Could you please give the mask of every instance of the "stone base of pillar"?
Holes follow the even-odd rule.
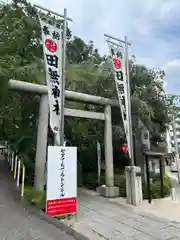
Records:
[[[140,167],[132,166],[127,166],[125,169],[126,183],[126,187],[127,203],[130,204],[137,206],[141,204],[142,204],[143,200],[142,189],[141,169]]]
[[[119,195],[119,187],[113,186],[108,186],[110,187],[105,186],[101,186],[98,188],[98,192],[100,193],[100,196],[108,197],[109,198],[118,197]]]

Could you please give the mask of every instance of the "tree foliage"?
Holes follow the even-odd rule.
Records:
[[[0,56],[0,76],[1,80],[0,97],[0,109],[1,119],[0,124],[1,138],[8,140],[11,144],[21,152],[29,152],[33,158],[35,148],[39,98],[36,96],[28,94],[16,93],[8,90],[8,79],[14,79],[41,84],[45,83],[45,78],[43,64],[43,58],[40,29],[37,16],[37,10],[29,3],[25,0],[14,0],[7,4],[0,4]],[[162,140],[162,137],[170,120],[168,114],[170,110],[170,103],[163,94],[163,84],[164,72],[159,70],[151,70],[142,65],[136,63],[135,58],[131,58],[129,62],[130,68],[130,76],[133,128],[134,132],[139,129],[145,126],[150,130],[152,141],[156,143]],[[81,38],[71,35],[70,29],[67,30],[67,68],[66,89],[111,98],[116,98],[116,91],[110,64],[109,60],[109,56],[101,56],[95,47],[93,42],[85,43]],[[65,135],[73,144],[78,146],[84,156],[80,156],[81,161],[85,158],[90,167],[93,160],[96,161],[96,140],[99,140],[103,145],[103,122],[78,119],[66,119],[65,121]],[[112,113],[113,117],[113,123],[120,127],[114,127],[113,135],[115,152],[122,155],[120,148],[120,143],[124,141],[124,135],[122,129],[122,122],[119,109],[113,109]],[[67,101],[66,105],[70,107],[96,111],[103,111],[102,107],[93,105],[76,103]],[[54,18],[50,14],[48,18]]]

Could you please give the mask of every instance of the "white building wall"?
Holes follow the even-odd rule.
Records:
[[[171,135],[170,130],[167,130],[166,133],[166,137],[167,147],[167,151],[168,153],[172,153],[173,151],[171,141]]]
[[[166,135],[167,149],[168,153],[175,152],[174,143],[173,130],[172,126],[169,126],[169,130],[167,130]],[[178,120],[175,125],[176,127],[177,143],[178,141],[179,152],[180,154],[180,119],[176,119]]]

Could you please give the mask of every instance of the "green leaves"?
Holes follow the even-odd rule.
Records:
[[[36,139],[36,135],[38,115],[38,108],[39,98],[33,95],[10,92],[8,90],[8,80],[12,78],[24,81],[43,84],[45,83],[45,78],[40,28],[37,17],[37,10],[24,0],[14,0],[9,4],[0,5],[0,85],[0,114],[3,119],[0,123],[1,136],[14,144],[18,142],[23,136],[22,144],[16,145],[20,152],[26,151],[33,156]],[[151,70],[142,65],[136,64],[134,55],[129,61],[130,71],[133,130],[141,129],[144,125],[150,130],[153,141],[159,141],[170,119],[168,114],[173,112],[172,107],[172,99],[168,99],[163,96],[163,82],[164,72],[158,69]],[[108,56],[101,56],[95,47],[93,41],[86,43],[79,37],[75,37],[71,38],[71,32],[68,28],[67,33],[68,44],[67,45],[67,66],[66,89],[114,99],[117,98],[113,76],[111,62]],[[85,120],[79,119],[67,119],[65,121],[65,135],[71,142],[85,152],[85,156],[89,157],[89,161],[96,156],[96,140],[104,143],[104,123],[100,121]],[[119,145],[120,143],[119,138],[124,138],[120,109],[112,109],[113,123],[120,126],[113,128],[114,147],[120,150]],[[66,104],[69,107],[100,112],[104,111],[103,107],[67,101]],[[47,16],[53,20],[53,16]]]
[[[164,94],[163,83],[165,74],[163,70],[157,69],[148,69],[144,66],[135,64],[135,60],[131,64],[131,68],[130,77],[131,81],[132,101],[132,111],[133,119],[136,119],[136,121],[139,121],[144,125],[150,130],[151,137],[154,141],[158,140],[162,140],[162,133],[166,132],[166,127],[171,121],[170,117],[168,113],[172,111],[172,101],[169,101]],[[134,124],[135,127],[139,124]]]

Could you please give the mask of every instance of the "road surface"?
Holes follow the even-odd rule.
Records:
[[[61,240],[74,240],[74,238],[52,225],[44,221],[39,219],[34,215],[29,213],[24,209],[20,202],[16,201],[13,197],[12,190],[12,185],[11,187],[12,180],[8,179],[7,171],[4,163],[1,159],[0,164],[0,239],[3,240]]]
[[[149,215],[142,215],[129,210],[117,204],[113,204],[107,199],[97,196],[92,196],[81,193],[81,196],[79,200],[79,224],[83,223],[86,226],[96,232],[101,239],[122,240],[132,239],[133,240],[174,240],[180,240],[180,225],[177,223],[175,227],[171,222],[162,220],[162,219],[153,217]],[[13,197],[12,185],[12,181],[6,173],[7,169],[4,164],[4,161],[0,161],[0,240],[74,240],[74,238],[52,225],[40,219],[31,213],[24,209],[21,203]]]

